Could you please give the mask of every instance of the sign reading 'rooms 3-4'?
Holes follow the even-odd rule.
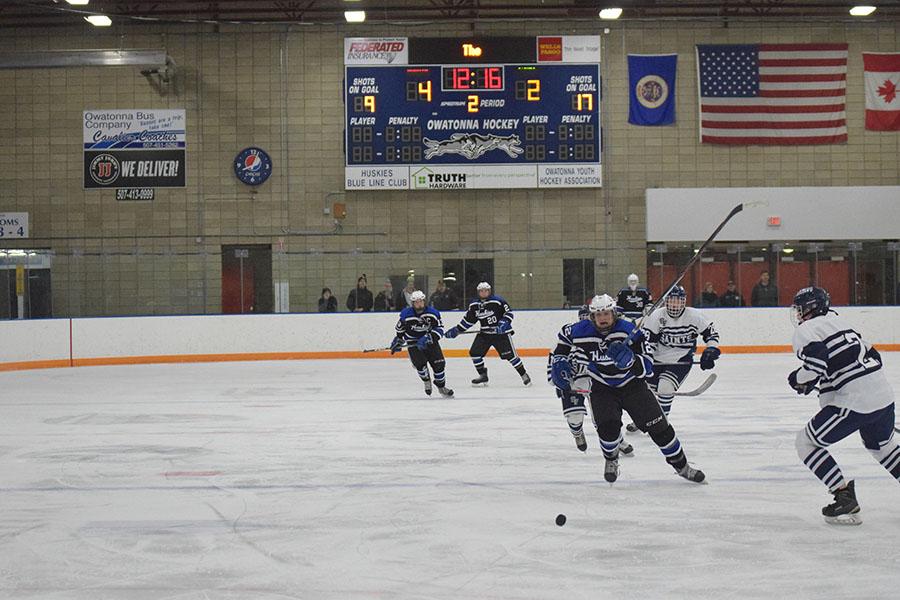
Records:
[[[130,188],[185,187],[185,177],[186,119],[184,110],[148,109],[144,110],[87,110],[83,114],[84,172],[84,188]]]

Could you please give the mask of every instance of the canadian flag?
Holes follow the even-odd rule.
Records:
[[[891,131],[900,130],[900,53],[863,53],[865,73],[866,101],[866,115],[865,126],[866,130],[885,131]]]

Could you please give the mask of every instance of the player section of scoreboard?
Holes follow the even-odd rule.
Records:
[[[600,187],[601,181],[600,75],[598,63],[567,64],[537,63],[486,63],[351,65],[345,67],[345,111],[346,189],[477,189],[502,188]],[[375,55],[391,46],[357,42],[357,49],[368,49]]]

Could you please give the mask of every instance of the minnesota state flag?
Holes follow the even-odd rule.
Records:
[[[655,55],[636,55],[628,54],[629,82],[629,123],[644,126],[655,126],[672,124],[675,120],[675,86],[677,59],[677,54]]]

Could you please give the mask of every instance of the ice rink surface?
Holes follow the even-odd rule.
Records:
[[[793,437],[819,406],[813,397],[798,397],[785,383],[795,360],[791,355],[723,355],[716,370],[719,380],[701,397],[676,399],[671,419],[691,462],[706,472],[709,485],[696,485],[677,477],[647,437],[630,435],[636,456],[621,459],[621,477],[613,487],[602,480],[603,461],[592,429],[587,454],[578,453],[545,376],[545,359],[525,360],[535,384],[525,389],[511,366],[489,358],[490,388],[471,388],[472,366],[467,359],[450,359],[447,376],[456,398],[427,397],[407,360],[351,360],[100,367],[0,373],[0,597],[54,599],[379,599],[816,598],[900,598],[900,487],[863,448],[856,435],[833,449],[848,478],[855,478],[864,522],[860,527],[828,526],[819,511],[832,498],[796,457]],[[900,353],[883,355],[894,390],[900,391]],[[696,366],[684,388],[694,388],[704,377]],[[558,512],[569,516],[564,528],[553,524]]]

